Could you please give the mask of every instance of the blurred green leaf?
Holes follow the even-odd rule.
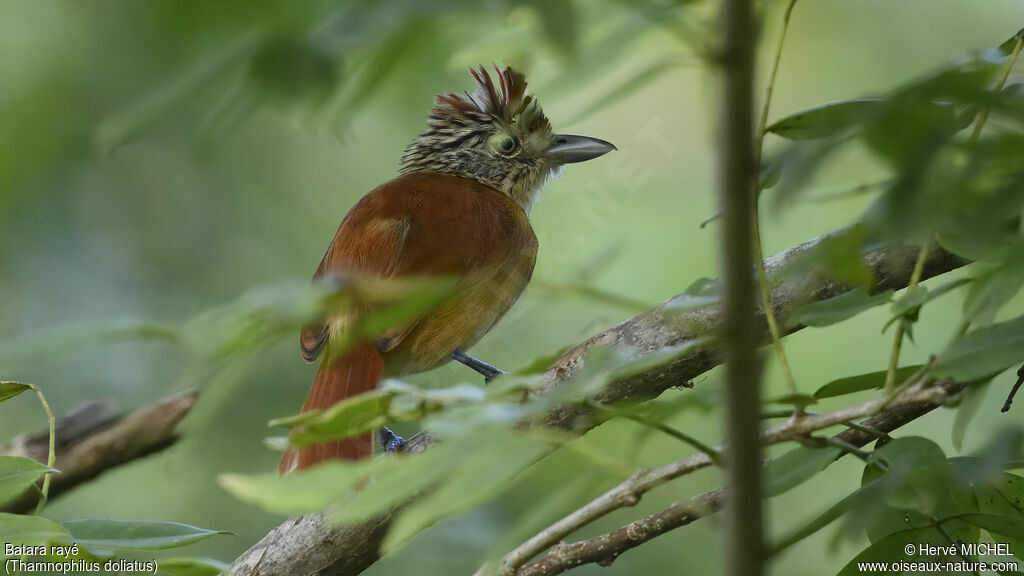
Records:
[[[549,446],[529,439],[521,435],[503,435],[496,446],[481,450],[438,488],[402,511],[388,532],[382,545],[384,553],[392,552],[421,531],[442,518],[468,509],[488,500],[507,487],[515,476],[550,450]]]
[[[57,472],[57,470],[29,459],[15,456],[0,456],[0,505],[14,500],[35,484],[35,482],[47,472]]]
[[[875,98],[860,98],[829,103],[791,114],[768,126],[767,131],[791,140],[817,139],[832,135],[855,126],[860,119],[879,108],[882,100]]]
[[[977,326],[987,326],[993,323],[997,312],[1011,300],[1019,291],[1024,282],[1024,259],[1018,258],[1004,264],[988,270],[978,277],[968,291],[963,304],[963,314],[965,319]]]
[[[842,378],[830,382],[815,391],[813,395],[817,400],[840,396],[870,390],[883,388],[888,371],[877,371],[854,376]],[[901,382],[921,369],[923,365],[912,365],[896,369],[896,382]]]
[[[26,391],[31,389],[31,386],[17,382],[9,381],[0,381],[0,402],[3,402],[17,396]]]
[[[889,290],[874,294],[869,294],[868,289],[862,286],[837,296],[822,301],[806,304],[798,308],[786,317],[787,326],[792,328],[803,326],[823,327],[838,323],[853,317],[865,311],[891,301],[893,291]]]
[[[659,308],[662,313],[672,315],[717,304],[722,298],[722,287],[720,279],[700,278],[692,283],[681,293],[671,299]]]
[[[571,125],[579,122],[599,111],[622,101],[652,83],[674,68],[683,66],[687,63],[675,54],[652,60],[625,78],[609,91],[601,95],[589,104],[583,107],[573,116],[568,120],[567,124]],[[543,2],[547,4],[558,4],[553,2]]]
[[[1008,463],[1019,460],[1024,453],[1020,450],[1024,444],[1024,432],[1018,427],[1007,427],[1002,429],[974,456],[952,460],[955,481],[962,486],[977,486],[990,484],[994,479],[998,479],[1008,467]]]
[[[943,284],[930,291],[927,286],[920,285],[908,290],[898,299],[894,302],[891,308],[892,316],[883,327],[883,332],[892,324],[901,319],[916,323],[921,308],[929,302],[965,284],[972,282],[972,278],[958,278]]]
[[[554,2],[543,0],[518,0],[519,3],[529,6],[535,10],[540,17],[540,23],[546,38],[564,54],[571,56],[576,53],[579,33],[578,21],[581,17],[573,0]]]
[[[769,555],[774,556],[815,534],[844,515],[857,494],[855,491],[841,500],[810,521],[789,533],[778,541],[769,546]]]
[[[865,483],[886,476],[885,503],[897,508],[910,508],[928,513],[932,511],[948,486],[952,476],[952,470],[941,448],[931,440],[922,437],[913,436],[896,439],[885,444],[873,452],[869,458],[869,464],[865,469],[863,479]],[[887,471],[883,473],[870,464],[877,461],[886,467]]]
[[[989,382],[980,382],[967,387],[963,393],[963,398],[956,412],[951,432],[951,439],[954,449],[959,453],[962,449],[964,439],[968,425],[975,416],[982,403],[989,386]]]
[[[217,576],[220,574],[230,572],[231,567],[229,564],[210,558],[169,558],[159,560],[159,571],[176,576]]]
[[[78,545],[89,547],[99,547],[123,550],[148,550],[174,548],[192,544],[220,534],[232,534],[225,531],[208,530],[174,522],[146,521],[132,521],[109,519],[84,519],[63,522],[64,527]]]
[[[71,536],[64,527],[50,519],[40,516],[33,516],[0,512],[0,532],[3,536],[5,542],[27,545],[42,545],[51,543],[70,544],[72,540]]]
[[[1014,319],[972,331],[960,337],[952,343],[948,349],[940,355],[933,371],[936,376],[949,378],[963,382],[969,382],[985,376],[996,374],[1024,360],[1024,315]]]
[[[989,532],[994,535],[999,535],[1007,537],[1017,542],[1024,542],[1024,516],[1018,515],[1008,515],[981,513],[970,513],[958,516],[958,519],[965,521]]]
[[[856,556],[839,572],[837,576],[860,576],[863,572],[860,564],[874,562],[882,563],[887,566],[896,561],[917,562],[919,557],[916,553],[908,555],[905,551],[918,544],[949,544],[937,541],[936,536],[941,537],[939,531],[929,526],[895,532],[886,537],[875,542]]]
[[[817,399],[813,395],[798,393],[792,393],[768,398],[762,401],[765,403],[789,405],[802,409],[814,404],[817,403]]]
[[[842,453],[841,449],[832,447],[812,448],[805,446],[799,446],[780,457],[770,461],[763,468],[764,480],[762,484],[763,496],[769,498],[785,493],[805,482],[829,465]]]
[[[1005,472],[989,483],[977,486],[974,489],[978,502],[979,512],[1021,518],[1024,514],[1024,478]],[[1014,552],[1024,549],[1024,539],[1006,535],[1000,532],[990,532],[996,542],[1007,543]]]
[[[335,57],[316,42],[288,36],[275,36],[267,39],[257,47],[249,61],[247,73],[258,89],[271,98],[283,103],[291,102],[299,98],[308,98],[320,103],[333,92],[340,81],[340,66]]]
[[[285,515],[303,514],[321,510],[350,491],[354,490],[359,483],[380,469],[387,468],[388,464],[379,459],[358,462],[330,461],[306,470],[299,471],[283,476],[273,473],[252,475],[222,474],[217,481],[228,492],[241,500],[254,504],[270,512]]]
[[[380,514],[408,501],[414,496],[433,490],[461,474],[464,467],[475,467],[474,463],[490,458],[489,453],[500,452],[506,441],[502,439],[511,435],[507,430],[500,426],[478,430],[477,436],[444,437],[446,441],[433,445],[430,449],[418,454],[410,455],[399,454],[395,457],[377,458],[384,461],[368,483],[357,492],[351,492],[335,502],[329,510],[330,519],[340,523],[357,522]],[[491,450],[492,446],[499,450]]]
[[[347,438],[378,429],[387,423],[386,417],[393,395],[390,391],[378,389],[348,398],[321,412],[313,411],[307,412],[294,417],[272,421],[270,425],[280,425],[294,427],[290,440],[293,445],[302,447],[317,443]]]

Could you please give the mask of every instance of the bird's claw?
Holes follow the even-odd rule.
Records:
[[[378,432],[378,442],[383,452],[388,453],[395,453],[399,452],[406,442],[405,439],[395,433],[387,427],[382,427]]]

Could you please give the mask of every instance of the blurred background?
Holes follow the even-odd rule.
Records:
[[[220,472],[271,472],[279,456],[262,446],[269,419],[297,412],[316,368],[302,363],[294,335],[284,337],[227,377],[207,368],[218,349],[136,336],[148,324],[179,326],[258,287],[307,282],[345,212],[366,192],[395,175],[403,149],[422,129],[435,93],[473,89],[467,67],[494,62],[521,68],[557,131],[592,135],[616,143],[620,152],[569,169],[549,186],[531,215],[541,246],[534,287],[472,352],[508,370],[580,341],[682,290],[697,278],[717,276],[716,224],[699,225],[713,213],[715,78],[701,57],[715,6],[695,3],[561,0],[278,2],[0,0],[0,342],[0,378],[37,383],[60,414],[87,400],[116,397],[126,409],[141,406],[186,385],[204,387],[200,403],[185,424],[183,441],[164,453],[117,470],[52,502],[48,513],[59,520],[88,517],[174,520],[239,534],[207,541],[188,552],[230,561],[282,520],[232,498],[215,481]],[[772,118],[828,101],[883,92],[963,54],[1000,44],[1024,25],[1024,5],[1015,0],[860,0],[816,0],[796,4],[776,88]],[[471,574],[484,555],[529,534],[510,532],[529,513],[538,527],[620,480],[587,460],[565,455],[532,469],[498,501],[439,523],[368,570],[366,574]],[[889,313],[884,306],[833,328],[804,330],[785,341],[798,384],[808,392],[837,377],[884,369],[892,339],[879,333]],[[672,532],[621,558],[610,568],[583,567],[579,574],[720,573],[719,522],[711,518]],[[765,210],[764,251],[766,255],[851,223],[871,199],[869,194],[820,203],[811,192],[798,204]],[[805,486],[768,503],[773,534],[805,522],[854,488],[860,464],[847,458]],[[587,435],[612,457],[642,466],[679,458],[688,451],[672,439],[637,435],[636,425],[611,421]],[[710,443],[719,441],[718,371],[712,371],[691,390],[665,392],[659,403],[695,400],[669,423]],[[865,542],[835,542],[828,530],[788,551],[775,564],[776,573],[811,576],[836,572]],[[666,486],[583,532],[591,536],[721,483],[711,469]],[[918,363],[947,342],[960,316],[959,294],[926,309],[903,363]],[[965,438],[965,453],[1020,415],[997,413],[1012,377],[998,377]],[[883,174],[881,166],[856,151],[819,175],[815,188],[869,182]],[[0,406],[0,441],[46,424],[35,399],[27,395]],[[926,434],[953,454],[949,438],[953,412],[944,410],[910,426],[905,433]],[[759,70],[766,76],[784,2],[767,1]],[[437,387],[479,379],[463,368],[449,366],[409,381]],[[776,366],[768,358],[766,396],[784,390]],[[581,297],[571,287],[589,286],[623,299]],[[1020,315],[1024,301],[1019,297],[1004,314]]]

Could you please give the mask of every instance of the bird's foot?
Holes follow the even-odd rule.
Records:
[[[484,376],[485,384],[489,384],[493,379],[500,375],[506,374],[506,372],[482,361],[466,354],[457,348],[451,354],[451,358],[463,364]]]
[[[395,433],[387,427],[382,427],[378,432],[378,442],[383,452],[388,453],[397,453],[406,443],[405,439]]]

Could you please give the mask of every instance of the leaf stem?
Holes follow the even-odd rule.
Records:
[[[720,466],[720,455],[718,450],[678,430],[663,423],[632,412],[601,404],[593,400],[588,399],[585,404],[595,411],[604,413],[611,416],[624,418],[659,431],[679,440],[705,454],[716,466]]]
[[[47,464],[48,468],[53,469],[55,462],[55,442],[56,438],[55,427],[55,418],[47,401],[41,390],[36,385],[28,384],[36,393],[48,419],[49,442],[48,449],[48,457]],[[34,513],[38,515],[41,513],[48,499],[48,493],[51,480],[52,472],[48,471],[44,475],[43,483],[40,492],[40,496]]]
[[[993,91],[997,93],[1002,90],[1017,59],[1024,45],[1024,29],[1017,33],[1015,45],[1004,70]],[[978,139],[987,120],[990,112],[991,106],[984,106],[981,111],[969,139],[972,143]]]
[[[904,325],[904,321],[900,321],[897,325],[884,387],[885,396],[891,396],[895,385],[896,373],[898,365],[905,332]],[[930,248],[930,241],[926,241],[921,247],[907,288],[908,293],[914,289],[920,281]]]
[[[782,373],[790,392],[797,393],[797,387],[784,350],[778,325],[770,299],[770,295],[764,260],[759,221],[759,179],[755,179],[755,188],[753,192],[755,199],[752,215],[752,229],[754,256],[757,273],[761,307],[764,313],[772,339],[773,347]],[[783,15],[783,20],[766,89],[765,100],[762,107],[754,149],[754,161],[755,173],[760,174],[762,154],[767,127],[767,122],[776,79],[780,63],[787,30],[796,0],[789,0]],[[802,407],[796,407],[796,413],[802,413]]]

